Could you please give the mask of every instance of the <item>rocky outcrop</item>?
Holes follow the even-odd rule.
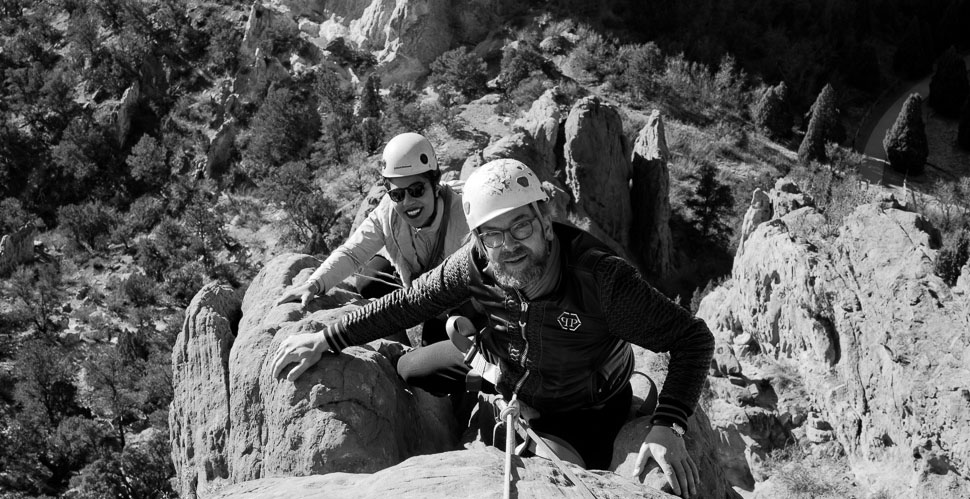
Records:
[[[229,481],[229,468],[225,451],[231,428],[229,409],[229,352],[235,338],[235,330],[241,311],[241,300],[231,288],[210,283],[197,293],[190,305],[181,331],[174,346],[172,355],[174,396],[169,413],[169,424],[172,442],[172,460],[177,473],[177,490],[182,497],[203,496]]]
[[[536,173],[542,180],[547,181],[556,177],[556,172],[562,168],[563,162],[562,141],[563,135],[563,117],[556,99],[559,90],[554,88],[546,91],[531,106],[528,112],[516,122],[516,127],[520,127],[533,139],[533,143],[536,153],[536,161],[532,165]]]
[[[743,250],[744,243],[756,227],[772,218],[772,205],[771,198],[759,188],[756,188],[753,193],[750,205],[744,216],[739,241],[739,251]]]
[[[230,288],[209,284],[194,298],[173,352],[174,394],[170,417],[173,462],[176,466],[178,491],[184,497],[284,497],[308,487],[323,487],[329,497],[436,497],[439,492],[454,497],[481,497],[493,488],[501,494],[502,453],[473,444],[466,450],[455,452],[457,431],[450,402],[404,386],[384,354],[387,343],[348,348],[338,355],[328,354],[294,383],[272,378],[272,356],[281,340],[293,334],[316,331],[355,307],[357,296],[339,287],[312,301],[305,312],[296,303],[272,305],[284,287],[307,278],[320,262],[307,256],[287,254],[270,261],[252,282],[241,302]],[[688,444],[703,477],[702,497],[737,498],[720,470],[716,452],[717,440],[701,407],[690,421]],[[546,459],[517,460],[519,497],[574,496],[576,491]],[[576,469],[590,487],[623,497],[667,497],[636,482],[643,480],[654,488],[664,486],[657,469],[634,481],[609,472],[591,473]],[[628,422],[616,444],[613,463],[620,474],[631,471],[647,424],[643,418]],[[636,368],[662,385],[666,368],[662,357],[638,348]],[[635,400],[648,399],[649,385],[636,384]],[[266,477],[300,477],[310,475],[325,476],[283,481]],[[470,480],[484,480],[467,488],[459,485]],[[439,453],[405,461],[412,456]]]
[[[737,460],[737,456],[728,456],[720,435],[713,430],[702,400],[689,420],[685,443],[701,477],[701,483],[696,497],[723,499],[741,498],[734,490],[725,465]],[[612,461],[610,469],[623,476],[630,476],[635,468],[640,445],[649,430],[649,415],[627,422],[616,439]],[[655,385],[658,392],[662,389],[667,373],[668,355],[656,353],[634,346],[636,372],[646,375]],[[672,492],[654,461],[652,461],[638,479],[653,488],[667,492]],[[635,373],[633,380],[635,404],[646,399],[646,387],[637,381],[640,375]],[[653,407],[641,409],[641,413],[651,414]]]
[[[0,239],[0,276],[6,275],[13,271],[20,264],[32,261],[34,258],[34,240],[37,235],[37,229],[34,225],[30,224],[10,234],[3,235]]]
[[[790,212],[803,207],[814,206],[814,201],[806,194],[802,193],[801,189],[793,182],[785,177],[777,180],[775,185],[771,192],[771,209],[774,217],[779,218]]]
[[[329,355],[293,383],[272,378],[272,356],[280,341],[289,335],[317,331],[354,307],[355,295],[338,288],[311,303],[307,314],[295,303],[273,306],[285,286],[305,280],[320,262],[310,257],[289,254],[275,258],[255,277],[238,309],[228,305],[222,291],[205,288],[189,308],[187,321],[173,355],[174,398],[171,418],[173,451],[180,491],[184,498],[205,495],[223,485],[271,476],[296,476],[335,472],[372,472],[392,466],[413,455],[453,449],[457,434],[449,400],[436,398],[418,390],[408,391],[386,358],[372,346],[349,348],[339,355]],[[237,323],[239,331],[228,352],[228,333]]]
[[[290,74],[284,66],[274,57],[268,56],[257,50],[251,63],[240,67],[233,79],[232,92],[243,103],[249,103],[258,100],[271,83],[281,81],[286,81],[290,78]]]
[[[624,247],[629,247],[629,235],[631,224],[630,182],[631,170],[628,151],[624,140],[620,116],[616,108],[595,97],[582,98],[575,103],[566,120],[564,147],[566,182],[576,205],[583,211],[614,240]]]
[[[332,2],[322,2],[314,0],[273,0],[269,5],[285,15],[309,36],[309,40],[322,50],[335,39],[342,39],[357,50],[369,51],[376,57],[383,84],[406,83],[427,75],[431,63],[444,52],[459,44],[473,44],[484,38],[502,19],[496,9],[504,11],[503,2],[484,3],[472,0],[456,2],[444,0],[426,0],[402,2],[391,2],[384,0],[347,0]]]
[[[215,179],[219,179],[228,169],[229,162],[231,158],[234,144],[238,131],[235,120],[231,119],[222,124],[211,140],[207,152],[205,168],[205,174],[206,178]]]
[[[137,112],[141,95],[139,83],[136,81],[133,85],[125,90],[121,98],[113,115],[117,144],[124,145],[128,139],[131,129],[132,122]]]
[[[965,430],[970,422],[970,375],[966,367],[970,361],[970,325],[965,297],[956,296],[932,270],[940,236],[920,215],[900,210],[893,204],[879,203],[860,206],[846,218],[835,240],[823,240],[825,218],[812,207],[797,208],[799,194],[786,182],[780,196],[773,192],[775,218],[756,226],[736,256],[730,281],[721,289],[705,298],[698,313],[717,333],[732,336],[750,334],[764,355],[794,360],[821,419],[828,422],[861,480],[889,488],[952,487],[953,497],[970,495],[970,486],[961,478],[970,474],[970,439]]]
[[[459,498],[503,498],[504,453],[494,448],[479,446],[472,449],[414,457],[396,466],[371,474],[336,473],[298,478],[269,478],[236,484],[225,489],[212,499],[280,499],[298,497],[306,499],[373,499],[396,498],[448,499]],[[587,497],[579,492],[578,487],[570,483],[551,461],[540,458],[525,458],[513,457],[514,477],[512,497],[527,498],[574,498]],[[633,497],[655,499],[676,497],[639,484],[624,476],[607,472],[590,472],[569,464],[571,470],[598,497]]]
[[[655,282],[664,280],[672,272],[672,237],[669,224],[671,210],[669,200],[669,174],[667,163],[669,156],[661,114],[655,110],[650,116],[647,123],[641,130],[634,146],[631,160],[632,178],[630,195],[632,215],[631,228],[631,251],[638,259],[641,269],[648,278]]]

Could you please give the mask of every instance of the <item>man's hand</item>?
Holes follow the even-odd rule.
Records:
[[[634,471],[634,476],[639,477],[643,471],[648,461],[652,457],[659,465],[675,494],[684,497],[694,497],[697,493],[697,485],[699,481],[699,474],[696,466],[687,452],[683,438],[679,436],[669,427],[660,425],[653,425],[644,440],[639,452]]]
[[[274,358],[273,369],[273,375],[276,379],[290,363],[298,362],[297,366],[292,369],[287,376],[288,381],[294,381],[310,367],[320,360],[322,353],[328,351],[329,347],[322,333],[307,333],[288,337],[280,343]]]
[[[306,283],[288,288],[279,299],[275,302],[274,306],[277,306],[281,304],[298,300],[301,302],[301,306],[305,308],[310,300],[317,294],[318,288],[317,284],[309,281]]]

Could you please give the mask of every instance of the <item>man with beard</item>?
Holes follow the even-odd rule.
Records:
[[[475,340],[478,349],[502,374],[495,387],[508,399],[513,395],[528,406],[533,429],[565,452],[559,456],[589,468],[604,469],[609,466],[614,441],[630,409],[632,395],[630,380],[635,364],[630,342],[656,352],[670,351],[668,375],[637,462],[637,475],[651,456],[658,462],[675,492],[686,497],[694,495],[699,479],[696,466],[686,451],[682,436],[698,399],[713,355],[713,337],[705,324],[652,288],[630,265],[585,231],[552,222],[539,180],[525,164],[503,158],[484,165],[466,180],[462,205],[473,239],[414,283],[410,290],[399,291],[353,312],[323,332],[288,337],[279,345],[272,372],[278,377],[289,363],[297,363],[286,378],[294,381],[326,351],[334,352],[379,338],[383,331],[414,325],[426,318],[470,300],[487,313]],[[464,382],[453,373],[464,372],[460,353],[445,341],[435,348],[451,347],[455,354],[427,358],[456,383]]]
[[[358,271],[357,289],[364,298],[378,298],[400,287],[409,287],[414,279],[436,266],[465,242],[469,230],[461,211],[461,199],[456,184],[440,181],[441,173],[433,147],[425,137],[416,133],[402,133],[391,139],[383,149],[381,174],[385,183],[386,195],[349,239],[331,253],[308,279],[285,290],[276,305],[299,300],[304,308],[314,296],[325,292]],[[447,339],[444,321],[436,317],[424,323],[423,342],[431,343]],[[399,369],[409,372],[408,364],[399,365]],[[400,277],[400,283],[396,282],[395,271]]]

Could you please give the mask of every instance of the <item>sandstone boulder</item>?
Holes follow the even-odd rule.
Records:
[[[34,225],[29,224],[12,233],[0,236],[0,276],[6,275],[11,272],[19,265],[34,260],[34,240],[37,235],[37,229]]]
[[[961,478],[970,474],[970,438],[965,431],[970,420],[970,371],[970,327],[965,300],[956,297],[932,270],[939,243],[938,234],[921,216],[878,203],[860,206],[846,218],[834,241],[815,238],[825,217],[808,206],[788,212],[781,208],[773,192],[775,218],[754,228],[735,259],[731,278],[722,291],[706,296],[699,313],[714,329],[728,327],[727,335],[752,334],[762,352],[777,359],[792,359],[812,399],[819,405],[819,418],[830,424],[832,433],[845,450],[857,476],[864,482],[913,491],[935,487],[934,483],[947,482],[954,497],[970,495],[970,486]],[[797,197],[790,185],[776,190]]]
[[[792,180],[783,178],[776,181],[775,185],[771,192],[772,207],[773,217],[778,218],[786,214],[799,208],[810,206],[814,206],[814,201],[806,194],[802,193],[801,189]]]
[[[620,116],[616,108],[595,97],[587,97],[576,102],[567,117],[565,126],[564,153],[566,173],[566,184],[572,195],[576,205],[588,214],[599,227],[622,247],[628,247],[631,224],[630,182],[631,170],[628,151],[623,134]]]
[[[399,498],[427,499],[480,498],[503,498],[504,453],[494,448],[479,446],[471,449],[414,457],[396,466],[371,474],[336,473],[295,478],[266,478],[237,484],[225,489],[212,499],[278,499],[298,497],[306,499],[370,499]],[[514,477],[512,497],[541,499],[550,497],[571,498],[587,497],[579,492],[578,487],[570,483],[551,461],[540,458],[515,458],[513,459]],[[656,499],[676,497],[639,484],[629,478],[614,473],[598,471],[592,472],[569,464],[571,470],[587,485],[596,497],[624,498],[629,497]]]
[[[719,434],[714,431],[702,401],[688,422],[688,432],[685,437],[688,451],[698,468],[702,483],[697,497],[723,499],[740,497],[731,486],[736,484],[726,472],[730,470],[731,463],[743,461],[743,456],[729,455],[739,448],[726,448]],[[635,466],[640,445],[649,429],[649,416],[644,416],[626,423],[617,438],[610,469],[623,476],[631,475]],[[654,384],[658,391],[662,390],[667,371],[668,355],[659,354],[634,346],[636,371],[645,374]],[[667,492],[671,491],[655,463],[653,462],[638,479],[654,488]],[[641,401],[647,398],[644,386],[634,382],[634,402]],[[641,413],[652,413],[653,408],[645,408]]]
[[[771,198],[759,188],[755,188],[749,207],[745,214],[742,225],[739,241],[739,252],[743,249],[744,242],[755,228],[762,223],[772,219],[772,209]]]
[[[290,254],[273,259],[253,280],[241,304],[229,302],[223,290],[207,288],[194,300],[173,355],[174,394],[171,417],[173,452],[180,492],[185,497],[204,495],[223,485],[270,476],[296,476],[334,472],[372,472],[392,466],[413,455],[452,449],[456,444],[458,432],[449,401],[406,389],[387,358],[371,346],[349,348],[339,355],[329,355],[293,383],[272,378],[272,355],[281,340],[290,335],[318,330],[355,307],[356,296],[339,288],[311,303],[306,314],[296,303],[273,306],[285,286],[305,280],[320,262],[310,257]],[[239,333],[230,343],[228,330]]]
[[[141,96],[140,86],[137,80],[134,84],[125,90],[117,106],[114,116],[114,121],[116,136],[117,144],[126,144],[130,134],[132,122],[136,116]]]
[[[563,136],[563,128],[562,114],[556,101],[557,89],[550,89],[543,93],[531,106],[529,110],[523,117],[516,121],[516,126],[522,128],[533,140],[533,146],[535,150],[535,162],[530,164],[539,178],[544,181],[555,179],[563,161],[563,156],[561,140]]]
[[[631,162],[632,174],[632,185],[630,193],[632,214],[631,227],[631,251],[637,260],[646,277],[652,281],[662,281],[668,277],[672,270],[672,237],[669,224],[671,210],[669,200],[669,174],[667,162],[669,156],[661,113],[655,110],[650,116],[647,123],[641,130],[634,146]]]
[[[177,472],[177,491],[184,497],[202,495],[228,482],[229,468],[225,453],[231,425],[229,411],[229,352],[235,338],[235,328],[241,312],[241,300],[231,288],[209,283],[195,295],[191,303],[181,332],[177,338],[172,354],[174,395],[169,414],[169,423],[172,442],[172,459]]]

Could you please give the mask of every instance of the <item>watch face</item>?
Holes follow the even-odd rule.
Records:
[[[672,423],[671,425],[671,429],[679,436],[683,436],[685,433],[685,429],[680,425],[676,423]]]

